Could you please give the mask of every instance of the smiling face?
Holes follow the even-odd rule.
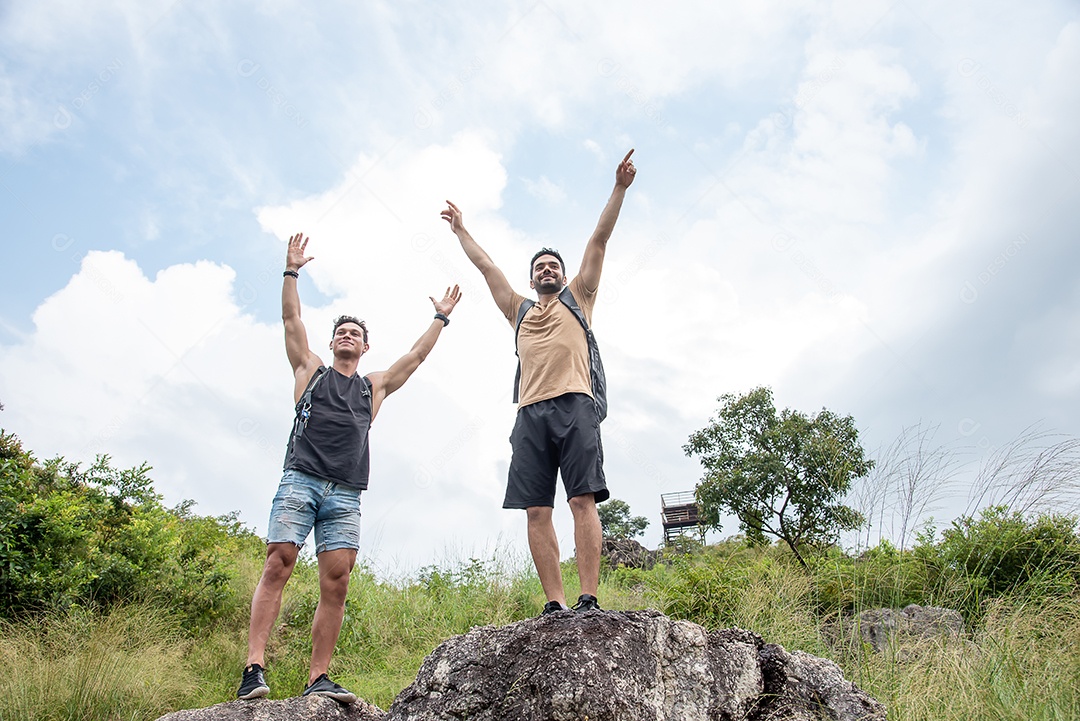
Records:
[[[357,323],[347,321],[339,324],[335,330],[330,346],[335,358],[359,358],[369,349],[366,340],[366,329]]]
[[[534,259],[532,267],[530,286],[542,295],[559,293],[566,284],[566,280],[560,260],[555,255],[543,254]]]

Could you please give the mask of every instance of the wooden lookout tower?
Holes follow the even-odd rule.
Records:
[[[694,492],[690,491],[661,494],[662,514],[662,522],[664,533],[665,543],[669,543],[677,536],[681,536],[689,529],[694,529],[703,535],[703,530],[699,525],[699,514]]]

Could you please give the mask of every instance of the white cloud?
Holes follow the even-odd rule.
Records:
[[[214,513],[237,509],[259,481],[257,474],[273,468],[253,450],[244,430],[274,426],[270,412],[276,404],[288,408],[288,389],[275,393],[269,383],[272,369],[288,372],[273,329],[253,324],[232,301],[232,270],[209,262],[167,268],[151,281],[134,263],[118,252],[89,252],[67,286],[44,302],[34,315],[34,334],[23,343],[0,349],[7,378],[27,381],[8,385],[6,402],[10,425],[38,455],[64,454],[69,460],[90,461],[98,453],[109,453],[125,466],[148,461],[172,482],[157,485],[173,503],[188,495]],[[264,363],[272,345],[280,363]]]
[[[560,186],[554,183],[545,176],[541,176],[536,181],[528,178],[523,178],[522,181],[528,193],[550,205],[556,205],[565,201],[567,197],[566,191]]]
[[[603,152],[602,146],[594,140],[590,139],[586,139],[582,144],[583,147],[594,156],[597,160],[604,161],[606,157]]]
[[[302,230],[313,238],[300,286],[313,347],[323,353],[331,316],[353,311],[372,325],[371,370],[391,364],[430,322],[430,296],[460,282],[466,296],[432,356],[375,423],[373,487],[365,502],[366,540],[383,561],[431,558],[435,549],[521,542],[522,518],[498,511],[509,453],[513,335],[438,213],[447,197],[463,207],[468,228],[522,291],[525,262],[536,246],[556,237],[570,261],[599,213],[615,161],[631,146],[640,170],[609,248],[596,321],[613,390],[608,467],[613,490],[651,515],[657,490],[686,490],[698,475],[677,446],[712,413],[715,396],[771,383],[781,405],[838,407],[891,432],[925,417],[954,427],[955,416],[1026,425],[1035,403],[1070,422],[1077,339],[1054,329],[1078,310],[1065,270],[1074,266],[1077,85],[1080,27],[1068,2],[968,9],[921,3],[831,3],[795,11],[780,5],[662,7],[631,1],[612,14],[574,2],[492,4],[470,10],[382,3],[359,15],[353,8],[286,3],[227,11],[119,2],[93,8],[23,4],[9,10],[1,27],[0,150],[13,158],[4,209],[20,223],[10,298],[37,313],[4,310],[10,345],[1,347],[5,422],[41,454],[110,452],[130,464],[149,458],[167,496],[197,498],[204,513],[244,508],[244,520],[261,527],[277,477],[292,405],[276,313],[277,271],[287,235]],[[73,271],[41,245],[60,230],[92,249]],[[977,280],[1022,233],[1029,240],[984,284]],[[538,222],[534,196],[561,207]],[[976,282],[977,303],[960,299],[965,281]],[[54,124],[60,104],[70,113],[67,131]],[[1039,348],[1039,363],[1022,362],[1028,348]]]

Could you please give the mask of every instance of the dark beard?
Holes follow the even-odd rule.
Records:
[[[562,283],[560,278],[549,277],[541,280],[534,281],[534,285],[537,292],[545,294],[550,293],[557,293],[561,291]]]

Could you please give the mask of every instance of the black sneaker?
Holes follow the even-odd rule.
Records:
[[[548,601],[544,606],[543,610],[541,615],[546,615],[557,612],[570,610],[567,606],[557,601]]]
[[[316,695],[328,697],[345,704],[351,703],[357,700],[356,695],[330,680],[327,674],[323,673],[312,682],[303,692],[302,696]]]
[[[258,664],[252,664],[244,669],[241,684],[237,692],[237,698],[244,700],[249,700],[262,698],[268,695],[270,690],[265,680],[264,673],[264,668]]]
[[[572,607],[574,611],[579,612],[594,610],[602,610],[599,605],[596,597],[588,594],[580,595],[576,604]]]

